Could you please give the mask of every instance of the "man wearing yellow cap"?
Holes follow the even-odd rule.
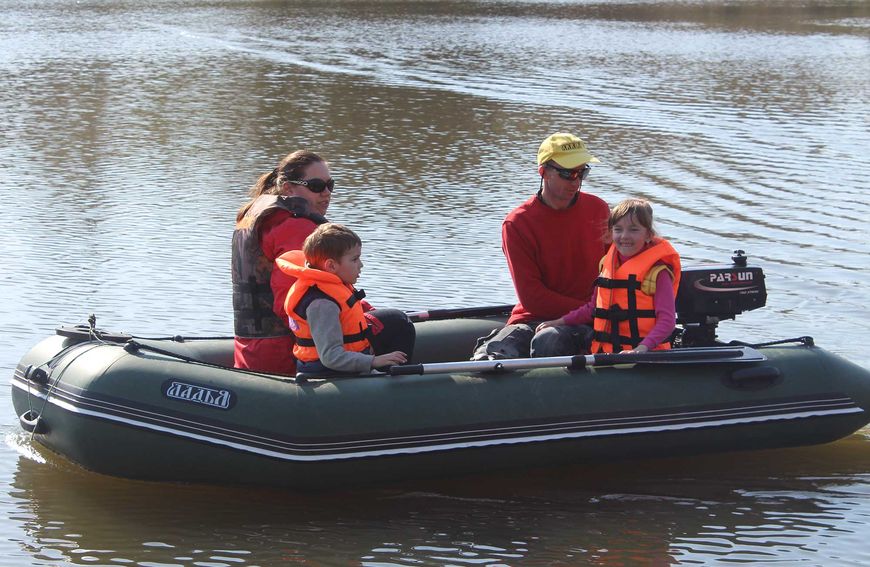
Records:
[[[543,140],[537,155],[538,169],[541,180],[539,192],[508,214],[502,226],[503,247],[518,299],[506,326],[489,337],[481,338],[473,359],[572,355],[584,348],[591,337],[591,330],[571,326],[549,327],[536,335],[534,329],[539,322],[558,318],[589,301],[599,269],[599,262],[606,252],[604,240],[609,212],[607,204],[600,198],[580,190],[590,171],[590,163],[600,163],[587,149],[585,142],[572,134],[556,133]]]

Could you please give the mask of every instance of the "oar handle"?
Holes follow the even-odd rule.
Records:
[[[587,364],[601,366],[655,362],[678,362],[687,360],[694,361],[700,361],[716,359],[733,359],[743,357],[746,349],[740,348],[729,349],[725,348],[702,349],[673,349],[665,351],[652,351],[641,353],[601,353],[588,356]]]
[[[425,373],[424,364],[414,364],[410,365],[398,365],[389,367],[387,371],[388,374],[393,376],[404,375],[421,375]]]
[[[515,305],[510,304],[500,305],[478,307],[447,309],[436,309],[425,311],[407,313],[409,319],[413,322],[469,317],[480,317],[504,315],[509,314]]]
[[[386,373],[394,376],[403,375],[417,375],[443,373],[495,373],[527,369],[555,367],[566,367],[572,369],[579,369],[593,365],[592,355],[567,356],[538,358],[443,362],[390,366]]]
[[[391,366],[387,373],[391,375],[411,375],[445,373],[501,372],[545,368],[561,367],[573,370],[589,367],[609,366],[624,364],[692,364],[747,363],[764,361],[767,357],[750,347],[743,346],[733,348],[711,347],[695,347],[680,349],[652,351],[645,353],[632,353],[598,354],[533,358],[442,362]]]

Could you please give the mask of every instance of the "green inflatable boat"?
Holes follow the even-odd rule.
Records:
[[[328,487],[576,463],[797,446],[830,442],[855,432],[870,421],[870,372],[814,345],[807,337],[765,345],[716,343],[715,326],[720,319],[763,305],[766,295],[760,270],[736,265],[686,271],[677,302],[681,331],[672,350],[640,354],[467,361],[477,339],[504,323],[503,308],[449,310],[414,315],[418,339],[413,362],[382,375],[295,379],[232,369],[233,339],[147,338],[102,332],[93,325],[62,328],[27,352],[13,373],[12,399],[21,424],[36,442],[92,471],[124,477],[161,481],[244,483],[293,488]],[[753,270],[756,284],[750,286],[742,274]],[[723,285],[725,272],[741,285]]]

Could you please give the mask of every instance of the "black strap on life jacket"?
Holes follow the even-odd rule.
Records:
[[[351,308],[359,301],[365,298],[366,294],[364,290],[360,289],[355,289],[353,293],[346,302],[347,306]]]
[[[272,263],[264,255],[259,242],[259,232],[263,221],[278,210],[286,211],[296,218],[305,218],[316,224],[327,223],[326,217],[310,210],[310,205],[301,197],[262,195],[256,199],[246,214],[245,221],[233,232],[232,247],[232,297],[234,313],[234,333],[236,337],[253,338],[264,338],[290,335],[285,319],[273,311],[274,297],[270,282],[272,269]]]
[[[599,276],[594,282],[599,288],[610,289],[627,289],[627,309],[615,304],[611,305],[608,309],[596,308],[593,313],[593,317],[609,321],[610,332],[595,331],[593,338],[598,342],[611,344],[614,352],[619,352],[623,349],[623,345],[629,345],[633,348],[640,344],[643,338],[639,335],[638,318],[655,318],[655,311],[651,309],[638,309],[636,292],[640,290],[641,284],[635,274],[630,274],[627,279],[612,279]],[[630,336],[619,335],[619,322],[628,321]]]

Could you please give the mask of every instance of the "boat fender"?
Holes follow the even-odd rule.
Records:
[[[37,415],[32,409],[25,412],[19,416],[19,421],[22,429],[30,433],[42,434],[47,432],[48,428],[45,422],[38,413]]]
[[[24,372],[25,379],[32,382],[43,385],[47,385],[49,381],[49,376],[45,369],[31,365],[29,365]]]
[[[726,385],[733,388],[748,390],[758,390],[770,387],[782,381],[782,374],[779,368],[771,366],[757,366],[759,367],[747,368],[733,371],[725,380]]]

